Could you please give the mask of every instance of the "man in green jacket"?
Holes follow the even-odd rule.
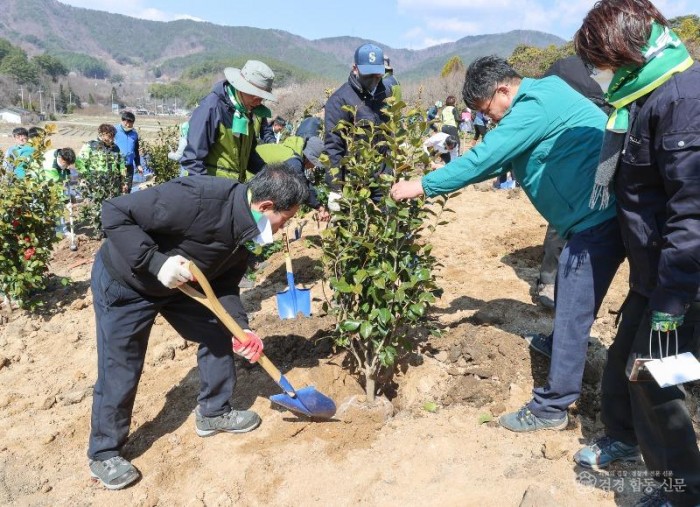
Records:
[[[516,432],[566,428],[568,423],[567,407],[579,398],[590,329],[601,303],[624,256],[624,250],[616,217],[614,197],[605,209],[590,209],[589,204],[607,117],[594,105],[555,75],[539,80],[523,78],[500,57],[490,56],[476,59],[468,69],[462,95],[467,105],[493,119],[498,125],[483,141],[461,157],[419,179],[397,182],[390,193],[394,199],[407,199],[424,195],[431,197],[452,192],[470,184],[489,180],[510,170],[536,208],[567,242],[561,254],[556,282],[555,299],[556,303],[550,368],[546,386],[534,388],[533,399],[518,411],[503,415],[499,421],[502,426]]]
[[[262,104],[263,100],[275,100],[275,96],[271,93],[274,77],[273,72],[265,63],[249,59],[241,69],[227,67],[224,71],[226,79],[215,84],[212,91],[193,112],[189,122],[189,129],[187,135],[187,145],[180,161],[182,168],[190,174],[203,174],[236,179],[244,183],[251,175],[260,171],[265,164],[255,150],[257,133],[256,128],[262,118],[269,118],[271,114],[270,110]]]

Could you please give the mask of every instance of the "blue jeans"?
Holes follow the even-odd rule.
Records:
[[[560,255],[555,288],[555,310],[552,357],[546,386],[533,389],[533,399],[527,407],[538,417],[551,418],[561,417],[569,406],[579,398],[590,330],[598,310],[619,266],[624,259],[625,253],[617,219],[614,218],[575,234],[569,238]]]
[[[98,460],[105,460],[118,455],[127,439],[138,384],[143,368],[150,331],[159,312],[183,338],[200,343],[197,356],[200,378],[199,408],[203,416],[218,416],[230,410],[229,400],[232,395],[236,380],[230,333],[220,324],[209,310],[183,294],[164,297],[145,297],[111,277],[98,252],[92,270],[91,283],[96,321],[98,377],[94,388],[88,458]]]

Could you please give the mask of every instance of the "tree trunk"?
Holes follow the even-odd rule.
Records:
[[[366,394],[366,398],[368,403],[374,403],[375,399],[376,383],[375,373],[366,375],[366,384],[365,388]]]

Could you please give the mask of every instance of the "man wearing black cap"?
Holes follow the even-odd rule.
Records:
[[[190,174],[206,174],[235,179],[243,182],[263,168],[264,162],[255,151],[256,141],[255,122],[271,116],[270,110],[262,104],[263,100],[275,100],[275,96],[271,93],[274,77],[273,72],[265,63],[249,59],[241,69],[227,67],[224,71],[226,79],[215,84],[211,92],[194,111],[190,119],[187,143],[181,162],[182,167]]]
[[[332,190],[329,195],[329,208],[332,212],[337,210],[337,201],[339,197],[340,183],[345,180],[345,170],[339,163],[347,151],[346,143],[341,134],[336,128],[343,120],[353,125],[357,122],[370,123],[377,125],[386,122],[386,117],[382,111],[387,94],[382,80],[385,71],[383,49],[373,44],[367,43],[357,48],[354,55],[354,63],[348,81],[335,91],[328,100],[325,106],[325,138],[324,143],[325,151],[329,156],[331,167],[339,167],[340,171],[335,181],[328,171],[327,181]],[[355,115],[343,109],[344,105],[356,108]]]

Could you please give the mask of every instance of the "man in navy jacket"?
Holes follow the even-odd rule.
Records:
[[[338,210],[336,201],[339,197],[340,185],[345,179],[345,172],[340,160],[347,154],[347,145],[338,128],[343,121],[347,122],[352,125],[367,123],[378,125],[386,121],[386,117],[382,110],[387,95],[382,79],[384,75],[384,58],[382,49],[372,44],[365,44],[355,49],[354,62],[348,81],[335,91],[328,100],[325,106],[325,133],[324,148],[329,157],[331,166],[341,169],[336,181],[329,172],[326,179],[332,190],[329,196],[329,210],[334,211]],[[344,106],[356,107],[356,114],[343,110]]]

